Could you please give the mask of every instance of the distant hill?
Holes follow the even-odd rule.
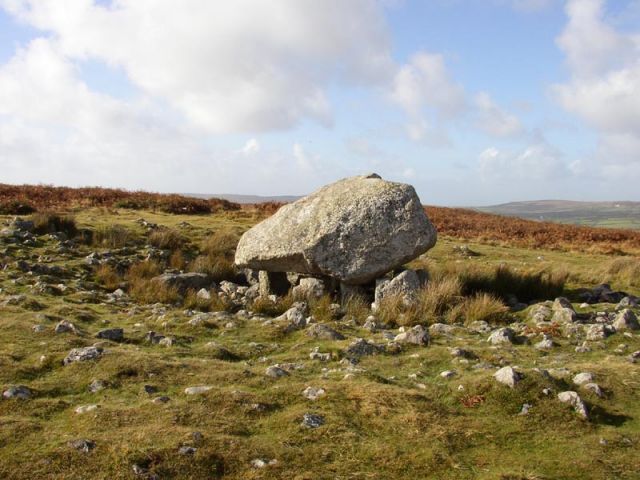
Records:
[[[528,219],[613,228],[627,228],[640,229],[640,202],[623,201],[611,202],[589,202],[558,200],[542,200],[536,201],[511,202],[499,205],[474,208],[479,211]]]
[[[302,198],[299,196],[284,195],[276,196],[243,195],[239,194],[198,194],[186,193],[182,195],[191,197],[207,199],[218,198],[241,204],[251,204],[271,202],[287,203]]]

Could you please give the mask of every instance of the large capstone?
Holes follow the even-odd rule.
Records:
[[[346,284],[357,285],[367,283],[415,258],[433,247],[436,241],[436,231],[427,216],[413,187],[405,184],[386,181],[374,174],[347,178],[326,186],[310,195],[283,207],[275,214],[247,231],[241,238],[236,250],[235,263],[241,267],[274,272],[294,272],[335,278]]]

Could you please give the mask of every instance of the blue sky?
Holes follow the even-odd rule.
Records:
[[[640,176],[640,1],[570,0],[377,0],[295,0],[212,2],[205,0],[104,0],[0,0],[0,169],[2,182],[116,186],[132,189],[200,193],[303,194],[341,177],[375,171],[387,179],[414,184],[424,203],[447,205],[484,205],[516,200],[555,198],[584,200],[640,200],[637,187]]]

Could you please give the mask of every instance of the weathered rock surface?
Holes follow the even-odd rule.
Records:
[[[295,272],[332,277],[353,285],[364,284],[409,261],[433,247],[436,241],[436,231],[427,216],[414,189],[410,185],[385,181],[376,175],[347,178],[326,186],[306,197],[283,207],[274,215],[255,226],[243,235],[237,247],[235,261],[238,266],[277,272]]]
[[[391,279],[381,279],[376,282],[375,297],[374,304],[372,310],[376,310],[381,304],[385,297],[396,296],[400,296],[404,304],[409,306],[415,303],[417,299],[417,293],[420,287],[420,280],[418,274],[412,270],[406,270]]]
[[[493,376],[498,382],[508,386],[512,389],[524,376],[509,366],[505,366],[497,371]]]
[[[429,345],[430,337],[428,331],[421,325],[417,325],[397,335],[393,340],[400,343],[405,343],[419,345]]]
[[[98,347],[90,346],[89,347],[79,348],[72,349],[68,354],[63,361],[63,364],[66,365],[77,362],[82,362],[96,359],[100,357],[103,353],[103,349]]]

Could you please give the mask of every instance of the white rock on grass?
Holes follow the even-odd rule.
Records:
[[[3,392],[3,398],[8,399],[15,398],[21,400],[26,400],[32,398],[32,391],[27,387],[23,385],[17,386],[12,386]]]
[[[265,372],[266,375],[273,378],[277,378],[289,375],[287,371],[280,367],[275,365],[272,365],[267,368]]]
[[[616,316],[613,323],[613,327],[618,331],[623,330],[636,330],[640,329],[640,324],[639,324],[636,316],[632,310],[628,309],[624,309],[619,313]]]
[[[603,392],[601,388],[598,384],[594,383],[587,383],[583,385],[584,389],[593,393],[597,396],[599,397],[603,397]]]
[[[98,409],[100,407],[96,404],[88,404],[90,405],[86,405],[80,406],[75,409],[75,413],[80,414],[82,414],[90,412]]]
[[[184,393],[188,395],[195,395],[205,393],[213,389],[215,387],[206,385],[201,385],[203,386],[197,386],[189,387],[185,388]]]
[[[421,325],[416,325],[410,329],[395,336],[394,341],[401,343],[405,343],[419,345],[429,345],[430,337],[428,331]]]
[[[571,405],[576,413],[584,419],[588,419],[588,412],[587,408],[585,404],[580,397],[575,391],[565,391],[559,393],[557,397],[560,402],[565,403]]]
[[[572,380],[574,384],[579,386],[588,383],[593,382],[594,378],[593,374],[589,372],[583,372],[574,376]]]
[[[508,386],[512,388],[523,378],[523,374],[514,370],[511,366],[507,366],[498,370],[493,376],[498,382]]]
[[[318,388],[309,386],[303,391],[303,396],[308,399],[314,401],[321,397],[325,395],[326,391],[322,388]]]
[[[514,343],[515,337],[515,332],[511,328],[507,327],[503,327],[496,330],[492,332],[486,341],[493,345],[510,344]]]
[[[67,357],[63,360],[63,364],[66,365],[77,362],[82,362],[96,359],[100,357],[103,353],[103,349],[95,346],[89,346],[91,347],[77,348],[73,349],[68,353]]]

